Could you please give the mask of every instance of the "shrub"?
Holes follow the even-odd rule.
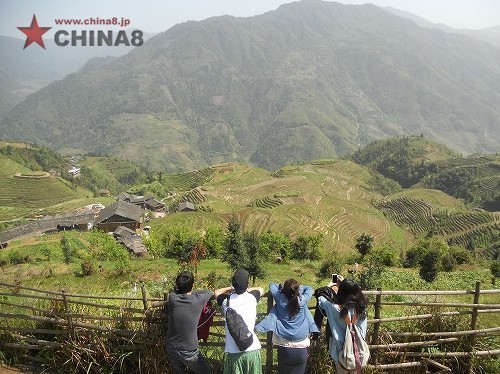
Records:
[[[433,249],[427,252],[424,256],[420,262],[420,267],[419,274],[421,278],[427,282],[431,282],[435,280],[438,274],[439,269],[440,257],[441,256],[439,250]]]
[[[473,257],[470,251],[462,247],[456,246],[451,246],[449,250],[450,255],[453,257],[458,265],[472,263]]]
[[[12,264],[19,264],[28,263],[32,262],[32,259],[29,254],[24,254],[16,250],[11,250],[8,255],[9,261]]]
[[[384,265],[376,258],[371,256],[367,256],[363,261],[363,269],[358,276],[359,280],[359,284],[362,289],[367,290],[374,289],[381,286],[382,274],[384,270]]]
[[[84,276],[88,276],[94,274],[96,271],[95,262],[92,258],[91,256],[86,256],[83,260],[81,264],[81,275]]]
[[[343,262],[341,258],[339,257],[337,253],[332,253],[329,258],[326,259],[321,262],[319,269],[316,275],[321,278],[329,278],[332,273],[342,274],[342,266]]]
[[[386,266],[396,266],[398,262],[398,250],[394,248],[390,247],[375,247],[370,250],[368,256],[375,258],[374,260]]]
[[[450,252],[449,252],[445,254],[444,254],[441,259],[441,266],[443,271],[449,272],[453,271],[457,264],[457,262],[456,260]]]

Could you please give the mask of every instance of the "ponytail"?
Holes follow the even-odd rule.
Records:
[[[300,285],[296,280],[292,278],[285,281],[281,290],[281,291],[288,299],[288,303],[287,308],[289,313],[292,318],[298,313],[300,309],[299,298],[299,289]]]

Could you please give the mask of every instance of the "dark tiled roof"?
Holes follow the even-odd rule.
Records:
[[[122,239],[121,241],[125,247],[137,255],[137,254],[146,253],[147,249],[143,243],[140,237],[127,237]]]
[[[135,231],[127,227],[123,226],[118,226],[113,233],[116,236],[123,237],[127,237],[136,235]]]
[[[140,222],[142,214],[142,209],[138,206],[127,202],[121,201],[117,201],[109,206],[101,210],[97,219],[95,223],[100,223],[107,220],[114,215],[116,215],[135,221]]]
[[[188,201],[187,201],[179,204],[178,210],[181,211],[186,209],[191,210],[195,210],[195,205],[192,203]]]
[[[150,199],[146,201],[146,206],[149,208],[155,209],[158,208],[162,208],[166,205],[160,201],[157,200],[153,198]]]
[[[130,194],[123,192],[117,195],[117,200],[124,201],[128,201],[130,198]]]

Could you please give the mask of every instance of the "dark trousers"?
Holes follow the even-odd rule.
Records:
[[[174,349],[167,347],[167,353],[173,374],[185,374],[185,367],[189,368],[193,372],[199,374],[209,374],[211,370],[209,364],[198,350],[191,351],[179,350]]]
[[[278,346],[278,374],[304,374],[306,370],[307,358],[308,352],[308,348],[289,348]]]

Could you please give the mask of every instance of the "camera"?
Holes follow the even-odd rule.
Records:
[[[338,274],[332,274],[332,283],[336,283],[334,284],[338,283]]]

